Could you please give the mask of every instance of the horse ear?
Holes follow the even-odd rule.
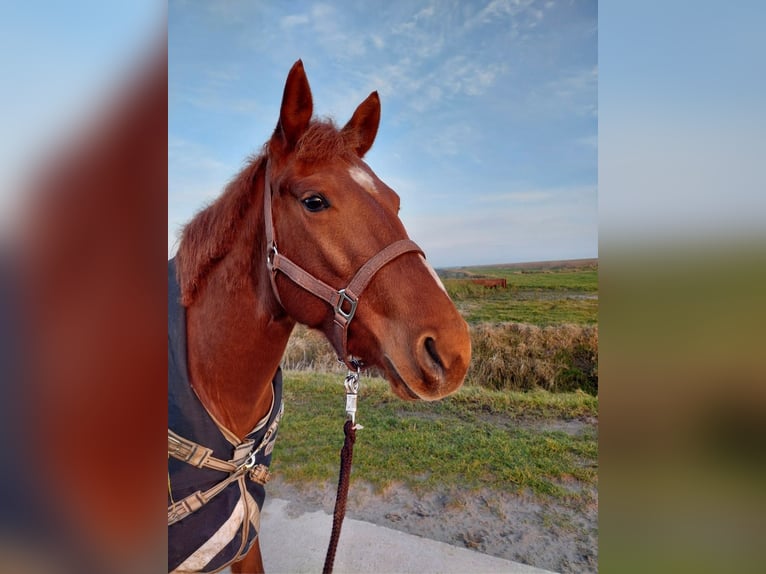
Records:
[[[352,117],[342,130],[345,133],[354,133],[358,139],[355,148],[357,154],[361,159],[373,145],[379,126],[381,109],[379,96],[376,90],[370,94],[358,107],[355,111]]]
[[[300,137],[307,129],[313,112],[313,103],[309,83],[301,60],[297,60],[292,67],[286,80],[280,112],[280,117],[274,135],[282,140],[285,152],[292,150]]]

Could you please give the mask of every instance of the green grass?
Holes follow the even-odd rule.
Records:
[[[592,266],[572,269],[543,269],[519,270],[512,267],[492,266],[486,267],[475,267],[461,268],[462,271],[479,276],[503,278],[507,279],[508,289],[525,290],[566,290],[573,291],[594,292],[598,291],[598,270]]]
[[[447,484],[469,489],[489,488],[507,491],[529,491],[561,498],[579,497],[563,485],[572,480],[594,485],[597,479],[597,431],[595,425],[583,423],[581,431],[574,434],[557,430],[556,421],[597,416],[598,399],[585,393],[501,392],[475,387],[464,387],[456,395],[435,403],[408,403],[393,396],[384,380],[362,377],[358,421],[366,427],[357,434],[352,480],[362,480],[380,488],[400,483],[417,491]],[[343,443],[344,397],[342,381],[337,375],[288,371],[285,375],[285,413],[275,451],[273,469],[289,482],[337,481],[339,451]]]
[[[442,271],[446,288],[462,315],[471,324],[486,322],[517,322],[543,326],[567,323],[589,325],[598,323],[598,268],[592,265],[582,267],[555,269],[519,269],[512,266],[471,267]],[[464,278],[454,278],[455,274],[466,277],[481,276],[507,279],[507,288],[490,289],[471,283]]]
[[[467,296],[453,293],[448,279],[446,286],[460,312],[469,323],[473,324],[485,322],[515,322],[532,324],[541,326],[566,323],[585,324],[583,325],[596,324],[598,320],[598,299],[580,297],[564,293],[557,297],[542,298],[537,293],[519,292],[509,289],[482,289],[486,292]]]

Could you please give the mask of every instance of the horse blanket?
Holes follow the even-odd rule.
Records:
[[[191,388],[187,367],[186,328],[185,308],[180,304],[180,290],[176,277],[175,260],[171,259],[168,264],[168,428],[178,435],[212,450],[212,456],[225,461],[242,460],[243,449],[246,455],[261,446],[255,457],[255,464],[269,466],[276,433],[276,426],[282,411],[282,369],[278,369],[272,382],[274,399],[270,411],[241,443],[230,431],[217,424]],[[245,555],[256,539],[260,524],[260,513],[265,497],[265,487],[242,474],[208,502],[168,527],[168,571],[176,573],[197,572],[218,572]],[[209,468],[201,468],[169,456],[168,461],[168,506],[199,491],[207,491],[228,478],[230,473]],[[263,445],[268,429],[272,431]]]

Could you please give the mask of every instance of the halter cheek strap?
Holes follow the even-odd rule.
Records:
[[[279,271],[303,289],[328,303],[332,307],[334,315],[333,319],[334,329],[332,341],[340,361],[344,363],[351,369],[355,370],[361,365],[349,355],[347,348],[349,325],[355,314],[360,296],[376,273],[386,265],[403,254],[413,252],[423,255],[422,250],[412,241],[408,239],[399,240],[387,246],[367,261],[356,273],[345,288],[335,289],[305,270],[285,256],[278,252],[274,231],[272,211],[272,192],[270,178],[270,161],[267,160],[264,189],[264,213],[267,251],[266,262],[274,294],[278,301],[282,304],[276,284],[276,276]]]

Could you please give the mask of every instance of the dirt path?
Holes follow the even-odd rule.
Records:
[[[597,572],[598,505],[595,489],[586,493],[583,498],[589,501],[568,506],[554,500],[487,489],[477,492],[469,492],[451,488],[419,496],[400,484],[376,493],[372,487],[356,482],[350,489],[347,516],[457,546],[467,547],[487,554],[562,573],[584,573]],[[266,487],[269,495],[290,501],[287,510],[289,517],[319,510],[331,513],[334,503],[336,484],[328,484],[305,487],[288,484],[277,477]],[[574,485],[566,485],[573,489],[578,487]]]

